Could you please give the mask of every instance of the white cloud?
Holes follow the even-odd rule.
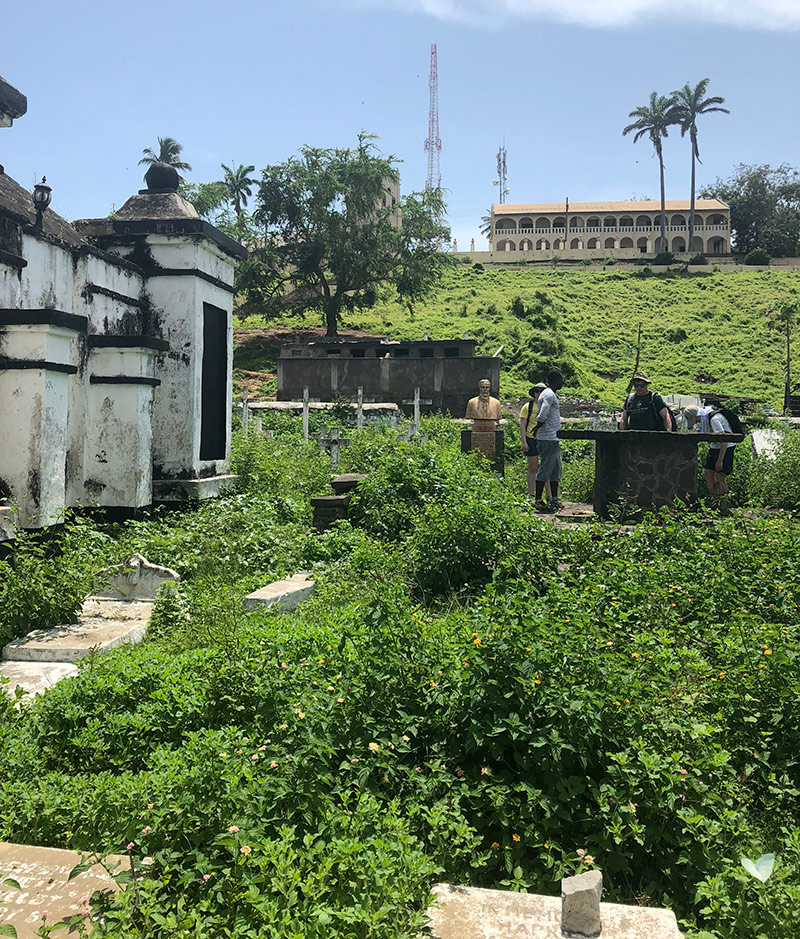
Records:
[[[657,21],[707,23],[752,29],[769,30],[800,29],[800,0],[662,0],[658,2],[651,0],[361,0],[360,7],[379,6],[426,14],[441,20],[484,26],[508,22],[517,19],[535,19],[562,22],[589,27],[628,27]]]

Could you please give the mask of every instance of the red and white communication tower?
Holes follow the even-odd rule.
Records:
[[[427,169],[426,190],[441,189],[440,155],[441,143],[439,135],[437,46],[434,42],[431,46],[430,61],[428,137],[425,142],[425,148],[427,152]]]

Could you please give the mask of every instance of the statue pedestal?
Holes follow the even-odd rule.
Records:
[[[694,501],[697,494],[697,447],[700,442],[739,443],[744,439],[743,435],[727,434],[671,433],[660,431],[631,431],[562,430],[557,435],[562,439],[595,440],[595,474],[592,506],[599,517],[607,519],[621,503],[633,510],[633,518],[641,518],[646,511],[673,504],[676,498],[688,503]]]
[[[472,429],[461,430],[461,452],[479,451],[491,462],[494,469],[498,474],[502,475],[504,471],[504,431],[498,428],[495,420],[474,420]]]

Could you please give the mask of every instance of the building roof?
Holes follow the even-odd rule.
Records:
[[[638,201],[600,202],[569,203],[569,214],[640,212],[660,213],[660,200],[642,200]],[[565,203],[501,204],[492,204],[492,215],[565,213]],[[695,199],[695,211],[729,210],[729,206],[717,199]],[[690,211],[690,200],[665,200],[665,211]]]
[[[35,224],[37,215],[31,194],[0,169],[0,214],[10,216],[23,225],[31,226]],[[86,244],[85,240],[72,225],[49,208],[42,215],[42,231],[47,235],[54,237],[67,244],[76,246]]]
[[[26,113],[27,109],[27,98],[13,86],[0,76],[0,120],[2,120],[1,126],[7,126],[11,124],[13,120],[20,117]]]

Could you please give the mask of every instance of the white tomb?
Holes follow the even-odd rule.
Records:
[[[0,169],[0,416],[3,445],[0,449],[0,540],[9,537],[15,508],[17,525],[38,529],[54,524],[63,508],[82,505],[133,509],[159,501],[179,501],[216,495],[230,483],[231,380],[233,279],[235,266],[247,253],[243,247],[203,220],[177,191],[177,171],[158,163],[147,172],[147,189],[130,198],[113,218],[68,223],[48,208],[38,212],[32,195]]]

